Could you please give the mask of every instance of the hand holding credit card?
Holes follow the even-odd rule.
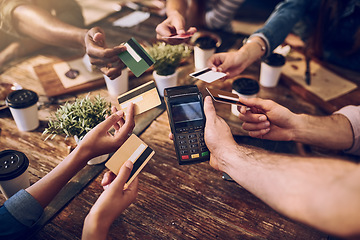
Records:
[[[134,114],[136,115],[142,113],[155,107],[161,104],[161,101],[154,81],[150,81],[119,96],[118,97],[118,101],[120,105],[120,110],[122,110],[125,112],[131,101],[134,105]]]
[[[128,68],[133,72],[136,77],[138,77],[145,72],[148,68],[152,66],[155,62],[151,57],[135,39],[136,38],[131,38],[131,39],[127,41],[124,45],[126,46],[127,50],[123,52],[118,55],[119,57]]]
[[[226,73],[213,71],[211,68],[206,68],[199,71],[189,74],[189,76],[199,79],[208,83],[211,83],[217,80],[225,77],[226,75]]]
[[[206,89],[210,95],[214,100],[214,101],[223,103],[228,104],[233,104],[241,106],[247,106],[239,101],[239,96],[233,93],[216,89],[212,89],[206,88]]]
[[[122,165],[128,160],[134,163],[129,179],[127,180],[127,184],[131,184],[131,183],[145,166],[151,158],[155,153],[153,149],[152,149],[139,138],[133,133],[125,142],[114,154],[106,163],[105,166],[112,172],[117,175]]]

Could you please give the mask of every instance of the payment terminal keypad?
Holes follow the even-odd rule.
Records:
[[[177,135],[177,139],[176,139],[179,149],[180,157],[182,161],[194,161],[209,157],[210,153],[205,144],[204,137],[204,130],[202,126],[195,126],[193,127],[188,127],[180,128],[176,129]]]

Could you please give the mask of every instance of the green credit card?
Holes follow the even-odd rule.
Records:
[[[136,77],[138,77],[144,73],[148,68],[152,66],[155,62],[151,57],[135,39],[136,38],[131,38],[131,39],[127,41],[124,45],[126,46],[127,50],[123,52],[118,55],[119,57],[128,68],[133,72]]]

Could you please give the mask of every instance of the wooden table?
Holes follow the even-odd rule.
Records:
[[[252,194],[234,182],[222,180],[222,173],[213,169],[207,162],[193,165],[179,166],[176,159],[173,143],[168,137],[170,130],[166,113],[163,108],[157,108],[137,117],[137,126],[134,132],[157,152],[140,174],[139,194],[136,201],[114,222],[109,233],[109,239],[326,239],[328,235],[291,220],[277,213]],[[44,142],[41,133],[47,125],[47,117],[66,101],[85,96],[88,91],[55,98],[47,98],[38,79],[28,72],[27,64],[14,66],[0,76],[2,81],[10,82],[15,81],[22,85],[39,93],[40,97],[40,107],[39,112],[41,123],[39,128],[31,132],[19,132],[8,110],[0,111],[0,150],[15,149],[25,152],[30,160],[30,180],[32,184],[41,178],[59,163],[68,153],[68,145],[73,143],[72,139],[65,140],[61,135],[52,140]],[[103,164],[95,166],[88,166],[73,178],[47,209],[43,227],[31,239],[80,239],[84,218],[102,191],[100,182],[105,171]],[[126,40],[133,36],[142,41],[155,39],[155,26],[163,19],[155,15],[145,22],[131,29],[112,28],[110,23],[119,17],[129,13],[130,9],[125,9],[120,12],[112,15],[96,24],[105,29],[108,41],[113,45]],[[262,141],[248,138],[240,126],[239,120],[231,114],[229,105],[216,104],[217,113],[224,118],[230,126],[237,142],[252,144],[272,150],[297,154],[304,154],[302,146],[295,143],[282,143]],[[261,88],[258,96],[272,99],[296,112],[315,114],[325,114],[319,108],[303,100],[281,84],[277,87],[272,89]],[[193,81],[187,74],[194,70],[191,59],[180,68],[179,84],[197,84],[204,94],[205,84]],[[56,55],[64,58],[78,54],[78,51],[50,48],[40,52],[42,54]],[[138,79],[130,78],[130,89],[153,78],[148,72]],[[108,96],[105,85],[91,91],[92,96],[100,94],[115,104],[116,100]],[[259,63],[255,63],[243,73],[258,79]],[[225,39],[237,49],[241,41],[237,35]],[[216,86],[230,91],[231,80]],[[312,154],[323,153],[321,149],[311,148]],[[0,194],[0,204],[6,200]],[[25,61],[31,62],[31,57]]]

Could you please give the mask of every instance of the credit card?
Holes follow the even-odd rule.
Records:
[[[162,37],[162,38],[167,39],[184,39],[191,38],[193,35],[193,33],[186,33],[182,34],[179,34],[166,37]]]
[[[156,107],[161,104],[161,101],[154,81],[150,81],[125,93],[121,94],[123,95],[118,96],[118,101],[120,105],[120,110],[123,110],[125,113],[127,108],[131,102],[134,104],[134,111],[135,115],[142,113],[155,107]]]
[[[129,69],[133,72],[136,77],[138,77],[143,74],[146,70],[152,66],[155,62],[151,57],[135,39],[136,38],[131,38],[131,39],[127,41],[124,45],[126,46],[127,50],[123,52],[118,55],[119,57]]]
[[[132,134],[125,142],[113,155],[105,164],[106,167],[115,174],[117,175],[122,165],[128,160],[134,163],[130,176],[127,181],[128,184],[130,184],[145,166],[151,158],[155,153],[150,147],[134,134]]]
[[[206,68],[199,71],[189,74],[189,76],[199,79],[208,83],[211,83],[226,76],[226,74],[222,72],[218,72],[214,71],[210,68]]]
[[[241,106],[247,106],[239,101],[239,96],[233,93],[221,90],[216,89],[212,89],[206,88],[206,89],[211,97],[215,100],[214,101],[223,103],[228,104],[233,104]]]

